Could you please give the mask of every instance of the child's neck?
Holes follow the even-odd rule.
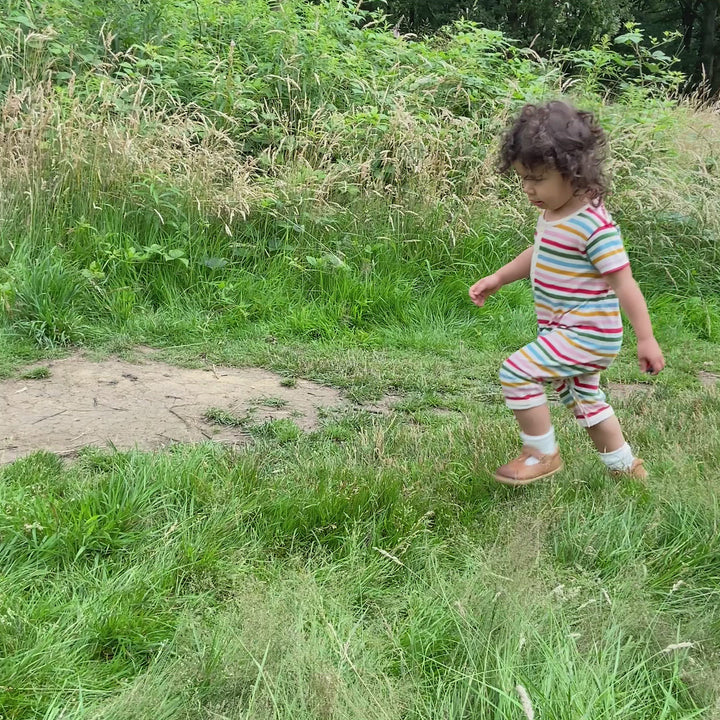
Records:
[[[545,210],[543,215],[544,219],[550,222],[554,222],[560,220],[573,214],[587,205],[590,201],[587,195],[578,195],[572,197],[569,201],[559,208],[554,210],[548,209]]]

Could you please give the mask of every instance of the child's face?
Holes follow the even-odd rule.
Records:
[[[572,204],[576,197],[576,192],[570,181],[562,176],[556,169],[545,167],[527,168],[519,163],[515,163],[513,167],[520,178],[522,182],[523,189],[531,203],[539,208],[554,212],[561,211]]]

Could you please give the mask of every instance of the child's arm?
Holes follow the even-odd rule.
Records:
[[[479,280],[469,290],[470,299],[481,308],[487,297],[495,292],[505,285],[520,279],[529,277],[531,268],[533,247],[531,246],[521,253],[513,260],[502,267],[493,274]]]
[[[639,364],[642,372],[658,373],[666,366],[663,354],[654,336],[646,303],[642,292],[633,277],[631,270],[629,266],[618,271],[603,276],[617,296],[621,306],[631,323],[637,338]]]

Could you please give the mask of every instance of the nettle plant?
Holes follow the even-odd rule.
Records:
[[[653,36],[647,37],[643,29],[636,23],[630,22],[625,25],[626,32],[612,39],[605,35],[600,42],[587,49],[560,50],[555,55],[562,63],[572,69],[587,92],[605,96],[621,96],[629,100],[636,95],[655,95],[674,96],[687,78],[675,68],[679,61],[677,57],[668,55],[665,50],[679,39],[681,33],[666,31],[661,39]]]

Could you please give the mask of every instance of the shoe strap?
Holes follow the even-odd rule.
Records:
[[[529,457],[533,457],[541,461],[545,456],[538,450],[530,446],[523,446],[521,452],[520,457],[523,461]]]

